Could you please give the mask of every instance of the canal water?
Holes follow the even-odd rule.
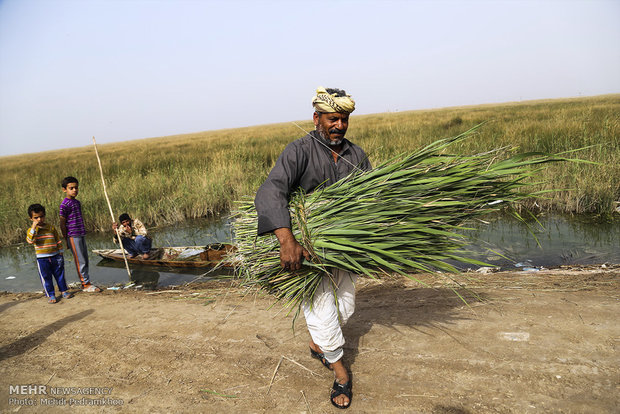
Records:
[[[534,271],[544,267],[556,267],[562,265],[620,264],[620,217],[616,216],[614,221],[602,222],[592,217],[561,216],[555,215],[548,216],[543,215],[525,224],[512,217],[501,216],[468,225],[472,230],[462,232],[470,242],[469,248],[473,253],[472,257],[501,268],[501,270],[517,270]]]
[[[471,230],[463,231],[470,242],[470,256],[503,269],[533,272],[545,267],[563,265],[620,264],[620,219],[603,223],[591,219],[557,216],[543,216],[538,218],[540,225],[534,221],[527,225],[508,217],[489,218],[485,223],[470,223]],[[130,281],[123,263],[105,260],[91,253],[89,257],[91,280],[99,286],[111,287],[133,283],[144,288],[163,287],[201,280],[208,280],[213,274],[205,274],[206,269],[178,269],[131,265],[132,277]],[[232,241],[232,233],[229,221],[225,219],[194,220],[175,226],[148,229],[154,246],[206,245],[211,243]],[[27,291],[41,291],[33,247],[25,244],[0,248],[0,291],[20,292]],[[115,248],[110,233],[91,233],[87,235],[88,249],[106,249]],[[78,281],[71,253],[65,253],[65,272],[69,283]],[[458,266],[462,269],[473,266]]]
[[[102,287],[111,287],[133,283],[135,287],[151,288],[178,285],[198,280],[208,280],[212,275],[204,275],[210,269],[198,268],[189,268],[185,269],[130,265],[132,280],[129,279],[124,263],[103,259],[90,251],[89,256],[89,274],[93,283]],[[189,220],[179,225],[148,229],[154,247],[171,246],[197,246],[232,240],[231,228],[227,219]],[[0,248],[0,291],[19,292],[42,291],[37,269],[34,248],[30,245],[24,243],[19,245]],[[113,231],[105,233],[88,233],[86,238],[88,250],[119,248],[113,241]],[[68,283],[75,283],[79,281],[71,253],[65,251],[65,275]]]

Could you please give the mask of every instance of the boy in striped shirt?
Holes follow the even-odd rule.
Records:
[[[89,273],[89,267],[88,252],[85,238],[86,232],[82,216],[81,203],[76,198],[79,192],[78,181],[75,177],[69,176],[64,178],[61,185],[66,196],[60,205],[59,213],[60,229],[67,242],[68,246],[72,252],[76,266],[77,273],[80,279],[82,286],[83,292],[99,292],[102,290],[91,284]]]
[[[55,279],[63,298],[69,299],[72,295],[68,291],[64,275],[64,262],[62,246],[62,241],[55,227],[51,224],[45,223],[45,208],[39,204],[31,204],[28,209],[29,216],[32,221],[32,227],[27,231],[26,238],[27,243],[34,245],[40,279],[45,293],[48,298],[48,302],[52,304],[57,302],[55,295],[55,291],[53,280]]]

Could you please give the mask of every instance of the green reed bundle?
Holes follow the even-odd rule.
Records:
[[[567,160],[559,156],[541,153],[524,153],[499,160],[507,149],[499,149],[471,156],[454,155],[445,152],[449,145],[471,136],[476,127],[458,136],[439,140],[412,154],[392,159],[367,172],[358,171],[329,187],[317,190],[311,194],[295,193],[289,203],[294,236],[313,257],[298,271],[285,271],[280,267],[279,243],[273,234],[256,237],[257,215],[251,200],[239,202],[233,225],[238,249],[234,258],[238,276],[247,284],[255,284],[272,293],[289,307],[298,307],[304,299],[312,297],[324,274],[338,268],[375,278],[385,274],[397,273],[411,277],[408,272],[443,270],[457,272],[447,261],[484,265],[466,256],[464,238],[453,231],[467,220],[504,208],[519,200],[541,194],[526,191],[533,183],[528,178],[536,173],[544,163]]]

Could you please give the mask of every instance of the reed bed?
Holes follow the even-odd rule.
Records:
[[[550,165],[541,172],[541,182],[534,189],[566,189],[550,193],[543,199],[520,201],[525,206],[546,211],[573,213],[592,213],[608,219],[618,215],[614,212],[620,199],[620,94],[587,98],[541,101],[352,116],[348,136],[368,153],[374,166],[405,152],[412,152],[429,144],[434,138],[452,136],[488,120],[475,139],[454,143],[452,151],[458,154],[474,154],[509,145],[517,146],[521,152],[537,151],[554,153],[598,144],[580,154],[580,158],[600,162],[597,166],[580,164]],[[149,227],[227,213],[238,199],[246,195],[253,195],[266,176],[286,144],[303,135],[297,127],[288,123],[206,132],[98,145],[111,202],[116,214],[126,211],[139,218]],[[29,222],[26,211],[29,204],[40,203],[47,207],[48,221],[58,224],[58,207],[64,196],[59,184],[64,176],[73,175],[80,180],[80,198],[88,231],[110,231],[110,219],[102,189],[91,137],[84,136],[85,147],[0,158],[0,246],[23,241]],[[308,110],[308,121],[298,122],[304,129],[313,129]]]
[[[312,260],[298,271],[290,271],[280,268],[279,243],[273,234],[257,236],[257,214],[250,199],[240,204],[233,226],[238,249],[234,258],[238,277],[247,285],[260,287],[271,293],[286,306],[298,311],[303,301],[312,298],[324,275],[340,269],[373,278],[396,273],[413,278],[412,272],[458,271],[449,261],[481,265],[485,264],[467,257],[465,236],[454,231],[468,221],[507,208],[524,199],[538,197],[547,191],[532,191],[543,165],[568,160],[563,154],[554,155],[540,152],[521,153],[509,156],[507,147],[471,155],[459,155],[449,152],[453,145],[472,139],[476,127],[454,137],[439,140],[411,154],[398,156],[367,172],[358,171],[329,187],[319,189],[310,194],[297,193],[291,198],[289,207],[293,225],[293,233],[302,246],[311,254]],[[521,218],[514,209],[511,213]],[[581,163],[577,158],[570,161]]]

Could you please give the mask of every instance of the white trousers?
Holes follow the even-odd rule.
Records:
[[[331,363],[337,362],[343,355],[343,346],[345,342],[341,328],[354,312],[355,304],[355,285],[358,275],[335,268],[331,283],[330,276],[324,276],[316,291],[312,305],[307,301],[303,303],[304,314],[309,332],[313,341],[323,352],[327,361]]]

